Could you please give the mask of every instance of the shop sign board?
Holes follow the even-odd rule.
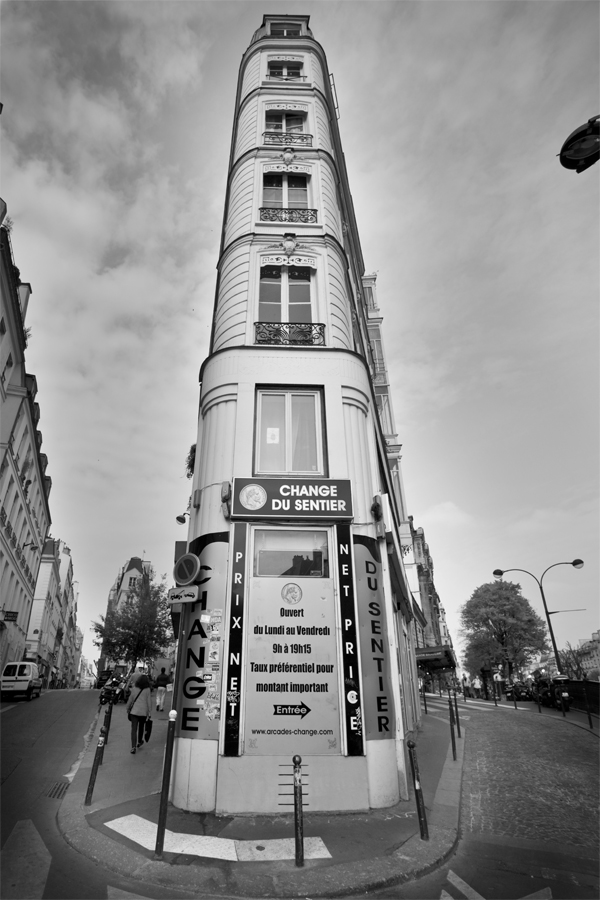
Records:
[[[379,545],[376,539],[363,535],[353,534],[356,588],[360,638],[363,684],[363,704],[365,711],[365,740],[395,739],[395,715],[391,681],[390,658],[387,629],[395,626],[386,620],[381,559]]]
[[[247,519],[281,519],[300,518],[304,520],[347,520],[353,517],[351,481],[347,479],[327,479],[234,478],[231,516]]]
[[[185,594],[174,602],[182,603],[184,638],[181,661],[181,677],[177,679],[178,694],[173,707],[182,712],[177,716],[176,735],[184,738],[218,740],[222,705],[221,694],[221,678],[223,635],[223,609],[225,605],[229,548],[229,531],[202,535],[190,544],[190,551],[198,555],[202,563],[204,578],[196,600],[185,601]],[[192,589],[188,586],[179,590],[188,592]]]
[[[247,630],[248,637],[245,670],[245,729],[244,752],[249,755],[295,755],[340,755],[340,739],[338,667],[333,582],[330,578],[300,578],[296,580],[292,577],[252,577],[248,603]]]

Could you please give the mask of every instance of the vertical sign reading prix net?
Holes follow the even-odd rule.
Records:
[[[241,752],[240,740],[241,702],[241,684],[243,665],[243,650],[246,567],[247,524],[237,522],[234,527],[233,552],[229,630],[224,706],[224,756],[238,756]]]

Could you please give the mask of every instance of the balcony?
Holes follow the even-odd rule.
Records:
[[[287,82],[302,82],[306,81],[307,75],[280,75],[268,74],[265,79],[270,81]]]
[[[296,145],[312,147],[313,136],[311,134],[292,132],[270,131],[263,133],[263,143],[287,146]]]
[[[282,223],[290,223],[317,224],[317,210],[305,208],[263,208],[259,208],[260,221]]]
[[[284,345],[300,345],[325,346],[324,323],[291,323],[269,322],[255,322],[255,344]]]

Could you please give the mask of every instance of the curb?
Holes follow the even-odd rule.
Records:
[[[421,840],[419,834],[414,835],[389,855],[351,862],[324,864],[319,860],[306,860],[303,868],[296,868],[293,859],[278,862],[232,863],[222,862],[182,866],[149,859],[136,851],[92,828],[86,818],[84,802],[92,755],[96,747],[91,741],[79,772],[59,808],[57,819],[60,832],[71,847],[100,866],[124,878],[161,888],[175,888],[197,896],[199,892],[251,898],[341,897],[375,890],[416,879],[439,867],[452,853],[459,839],[460,805],[466,728],[462,738],[456,741],[457,757],[456,763],[449,747],[428,820],[430,841]]]

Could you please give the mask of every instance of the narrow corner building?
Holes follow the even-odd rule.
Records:
[[[187,546],[174,567],[178,588],[171,594],[181,623],[176,705],[178,714],[171,800],[179,808],[223,814],[289,812],[294,755],[301,755],[306,798],[311,810],[351,810],[386,807],[408,797],[406,740],[416,729],[420,718],[413,619],[425,620],[406,578],[400,534],[407,524],[400,469],[400,448],[393,421],[374,276],[366,277],[337,121],[337,104],[324,51],[310,31],[308,15],[265,16],[242,59],[238,80],[210,351],[202,366],[198,434]]]

